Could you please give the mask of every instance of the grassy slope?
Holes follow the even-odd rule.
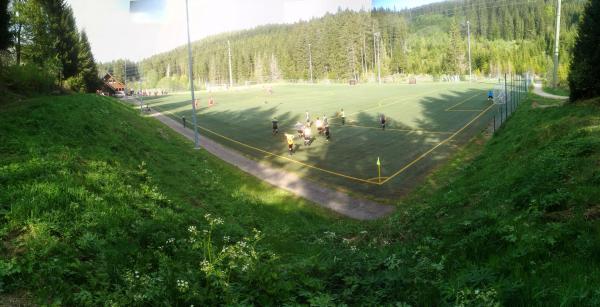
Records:
[[[515,304],[589,305],[600,304],[600,239],[600,202],[600,108],[589,103],[533,109],[525,102],[489,143],[481,135],[434,174],[410,197],[399,202],[399,212],[385,221],[369,224],[340,220],[259,183],[203,153],[191,150],[189,145],[157,123],[138,118],[135,113],[111,101],[88,96],[31,100],[23,105],[4,108],[0,112],[1,147],[0,194],[3,246],[0,268],[0,290],[28,289],[41,298],[61,299],[71,304],[163,302],[213,304],[217,302],[235,303],[245,299],[258,304],[311,303],[379,304],[404,301],[415,305],[464,304],[468,305]],[[228,255],[228,265],[216,261],[210,270],[199,264],[207,255],[206,237],[199,244],[189,244],[187,225],[208,228],[201,215],[209,211],[226,219],[216,231],[214,246],[227,245],[221,236],[231,235],[233,241],[243,241],[253,227],[262,229],[264,240],[254,245],[258,256]],[[189,291],[175,285],[178,278],[190,281]],[[249,270],[240,270],[236,263],[249,265]],[[145,171],[138,169],[141,160],[146,162]],[[537,97],[539,104],[550,104]],[[173,236],[175,243],[165,243]]]
[[[555,95],[562,96],[569,96],[570,94],[570,92],[568,88],[560,87],[555,88],[550,86],[544,86],[543,89],[544,92]]]
[[[482,147],[475,142],[459,154],[454,161],[436,174],[407,202],[412,211],[403,222],[409,225],[405,231],[416,232],[413,236],[438,239],[438,252],[446,257],[448,274],[444,282],[447,287],[464,288],[463,294],[475,289],[491,292],[506,305],[550,302],[565,304],[599,304],[600,294],[594,287],[600,282],[600,248],[598,214],[600,205],[600,108],[590,102],[543,109],[531,109],[531,99],[542,105],[551,105],[555,102],[535,96],[520,106],[516,113],[488,144]],[[456,292],[446,289],[451,297],[458,297]]]
[[[113,269],[134,268],[136,261],[126,257],[141,256],[169,238],[184,235],[188,225],[205,225],[203,214],[210,213],[225,219],[225,234],[235,241],[251,233],[253,228],[261,230],[268,239],[263,241],[265,247],[289,261],[288,257],[310,257],[320,252],[305,242],[324,230],[351,229],[353,225],[328,212],[260,182],[221,162],[203,151],[195,151],[180,137],[155,121],[140,118],[136,112],[110,99],[93,96],[80,95],[33,99],[19,104],[3,105],[0,111],[0,187],[0,217],[3,221],[0,234],[6,243],[2,251],[4,257],[20,256],[30,259],[17,265],[19,271],[27,270],[27,277],[19,276],[20,282],[15,286],[7,276],[0,284],[0,291],[33,283],[29,288],[57,297],[83,289],[94,290],[104,293],[116,290],[108,284],[122,284],[122,278]],[[84,270],[88,267],[97,268],[97,275]],[[196,265],[200,260],[194,258],[185,260]],[[50,256],[61,264],[53,266]],[[88,278],[92,285],[80,280]]]

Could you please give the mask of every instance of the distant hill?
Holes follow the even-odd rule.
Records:
[[[212,36],[193,43],[194,77],[198,82],[225,83],[229,81],[227,50],[227,40],[231,42],[234,83],[249,81],[261,82],[284,79],[295,80],[309,78],[309,43],[311,47],[314,79],[346,79],[353,78],[363,80],[374,77],[376,40],[374,34],[380,32],[381,68],[383,76],[399,73],[418,74],[468,74],[466,22],[470,20],[472,39],[472,67],[475,74],[497,74],[509,71],[533,71],[544,75],[552,65],[552,47],[554,42],[555,0],[497,0],[473,0],[469,1],[448,1],[400,11],[376,10],[369,12],[342,11],[309,21],[286,25],[268,25],[246,30]],[[171,51],[153,56],[141,63],[147,87],[186,88],[188,71],[186,50],[183,46]],[[560,78],[565,81],[578,20],[586,0],[564,0],[562,9]],[[118,76],[122,75],[124,60],[101,64],[101,71],[111,71]],[[131,78],[137,78],[137,68],[127,72]]]

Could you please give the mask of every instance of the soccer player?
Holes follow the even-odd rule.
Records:
[[[285,134],[288,147],[289,155],[291,155],[293,154],[294,140],[294,135],[285,133],[287,134]]]
[[[294,126],[297,132],[299,137],[303,137],[304,129],[304,125],[303,125],[298,121]]]
[[[306,122],[309,127],[310,125],[310,118],[309,113],[307,110],[305,114],[306,120]]]
[[[329,141],[330,137],[330,130],[329,125],[325,125],[325,132],[326,140]]]
[[[343,108],[342,108],[340,112],[340,114],[342,121],[342,125],[345,125],[345,112]]]
[[[315,123],[317,130],[318,130],[318,134],[322,134],[323,132],[323,124],[321,120],[317,116]]]
[[[384,114],[381,114],[380,118],[380,122],[381,124],[382,130],[385,130],[386,122],[386,118]]]
[[[305,126],[304,131],[304,145],[309,145],[310,147],[311,139],[311,130],[310,126]]]
[[[493,90],[489,90],[488,93],[488,101],[492,100],[493,102],[494,97]]]
[[[328,124],[328,120],[326,115],[323,115],[323,126],[327,126]]]
[[[272,120],[272,130],[273,128],[272,134],[275,135],[278,133],[278,121],[275,116]]]

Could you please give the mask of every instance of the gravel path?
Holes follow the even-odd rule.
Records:
[[[569,99],[569,97],[550,94],[543,91],[541,83],[534,83],[534,91],[533,91],[535,94],[546,98],[560,100],[564,100]]]
[[[358,220],[372,220],[385,217],[394,211],[393,206],[379,204],[368,200],[354,198],[344,193],[327,188],[314,182],[308,181],[294,173],[286,172],[279,168],[275,168],[267,164],[246,157],[236,151],[225,147],[201,135],[200,146],[220,159],[237,167],[243,171],[252,175],[277,187],[281,188],[340,214]],[[195,133],[190,129],[185,128],[178,122],[154,109],[151,109],[145,113],[153,117],[193,142]],[[125,99],[130,103],[139,106],[137,99]]]

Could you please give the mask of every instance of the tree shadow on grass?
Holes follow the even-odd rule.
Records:
[[[403,106],[399,104],[368,112],[360,112],[353,117],[363,127],[342,126],[337,122],[331,125],[331,140],[327,141],[314,130],[315,140],[313,146],[303,146],[301,140],[296,140],[295,151],[292,159],[302,163],[296,163],[276,156],[287,156],[287,147],[283,133],[297,134],[293,127],[297,120],[303,118],[304,114],[297,114],[285,110],[285,106],[254,106],[237,110],[217,109],[201,110],[198,120],[199,125],[226,137],[244,143],[240,144],[205,131],[205,135],[214,140],[260,161],[267,161],[272,164],[298,173],[308,179],[332,184],[343,189],[361,193],[377,198],[384,198],[404,195],[420,183],[424,177],[449,157],[456,149],[456,145],[462,145],[483,127],[487,124],[488,117],[484,116],[451,140],[428,153],[433,148],[476,116],[479,112],[446,112],[447,108],[480,93],[483,100],[484,90],[472,89],[465,91],[451,91],[438,97],[426,96],[413,104]],[[156,107],[164,111],[175,111],[174,117],[191,116],[191,107],[185,108],[189,101],[162,103]],[[396,176],[381,186],[344,177],[339,175],[346,175],[375,183],[379,181],[376,163],[378,157],[382,163],[382,181],[392,175]],[[274,137],[271,133],[271,120],[274,116],[278,118],[281,134]],[[380,130],[378,114],[385,111],[387,131]],[[415,115],[405,114],[401,111],[411,108]],[[441,134],[427,133],[436,130],[447,132]],[[410,167],[400,173],[396,173],[411,163]],[[333,174],[320,169],[338,173]],[[472,103],[468,100],[465,105]]]

